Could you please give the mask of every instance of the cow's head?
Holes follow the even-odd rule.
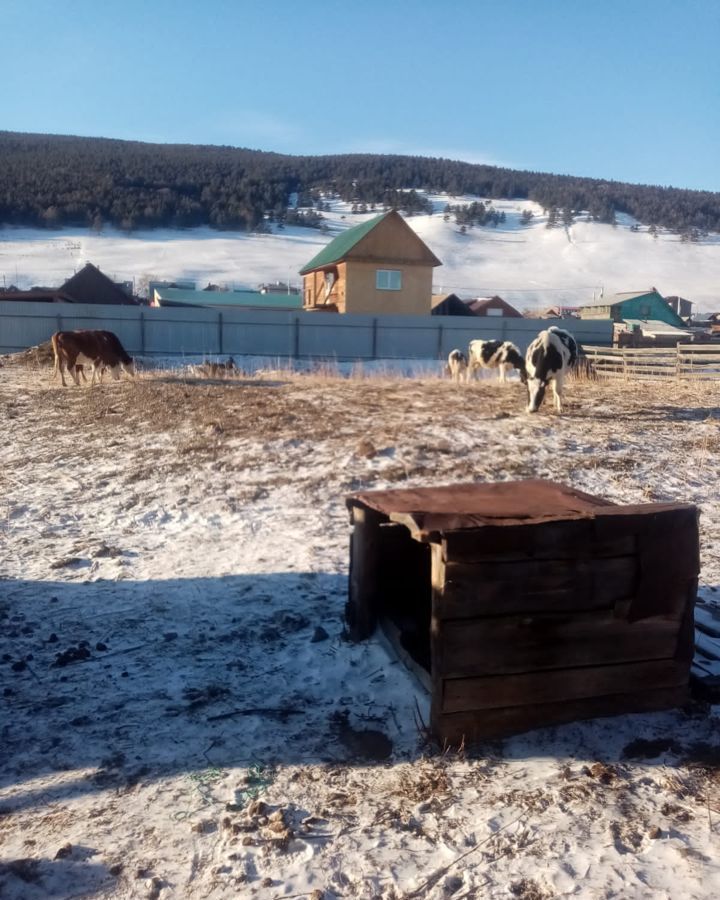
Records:
[[[526,377],[525,382],[528,390],[528,403],[527,412],[532,413],[537,412],[543,401],[547,386],[547,382],[540,378],[536,377]]]

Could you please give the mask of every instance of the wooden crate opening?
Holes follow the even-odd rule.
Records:
[[[503,736],[535,727],[602,715],[667,708],[685,702],[693,649],[693,615],[699,565],[697,509],[690,504],[617,505],[553,482],[534,481],[457,485],[438,488],[366,492],[346,498],[353,524],[347,621],[353,640],[367,639],[379,625],[400,654],[431,691],[431,722],[438,739],[453,742]]]

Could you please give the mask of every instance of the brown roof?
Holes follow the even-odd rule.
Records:
[[[439,295],[432,295],[431,302],[432,315],[474,316],[474,314],[467,304],[463,301],[454,293]]]
[[[523,317],[521,313],[500,297],[496,295],[490,298],[479,298],[468,304],[474,314],[482,314],[482,311],[488,308],[502,308],[507,312],[509,317]]]
[[[81,270],[69,279],[59,289],[70,296],[73,302],[82,303],[124,305],[137,305],[135,300],[96,267],[88,262]]]
[[[621,506],[553,481],[532,479],[512,482],[455,484],[440,487],[359,492],[346,497],[347,508],[363,507],[386,515],[391,521],[406,525],[415,539],[422,541],[438,541],[443,533],[486,526],[531,525],[554,521],[592,519],[599,515],[612,516],[682,508],[694,509],[691,505],[675,504],[648,504],[637,506]]]

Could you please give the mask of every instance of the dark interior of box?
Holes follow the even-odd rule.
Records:
[[[430,545],[413,540],[409,531],[404,525],[387,523],[379,526],[379,574],[380,598],[378,612],[382,627],[384,618],[391,627],[384,629],[393,642],[397,641],[402,649],[409,654],[413,661],[429,673],[431,669],[430,640],[431,606],[431,568]]]

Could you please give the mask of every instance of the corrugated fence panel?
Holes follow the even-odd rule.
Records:
[[[350,316],[327,313],[299,313],[294,316],[298,324],[298,336],[297,349],[299,357],[351,359],[371,359],[377,357],[376,347],[378,330],[375,317],[363,315]]]
[[[510,319],[485,317],[377,316],[259,310],[172,307],[158,308],[80,304],[20,303],[0,300],[0,353],[14,352],[47,341],[54,331],[87,328],[111,330],[116,333],[129,353],[143,355],[262,355],[288,357],[355,359],[388,359],[397,358],[442,359],[454,348],[466,349],[469,341],[476,338],[511,340],[523,351],[538,332],[554,324],[569,329],[582,344],[610,345],[612,338],[611,321]]]
[[[383,359],[396,359],[415,358],[430,359],[439,357],[438,346],[439,325],[437,321],[439,317],[423,316],[383,316],[377,318],[377,357]]]

